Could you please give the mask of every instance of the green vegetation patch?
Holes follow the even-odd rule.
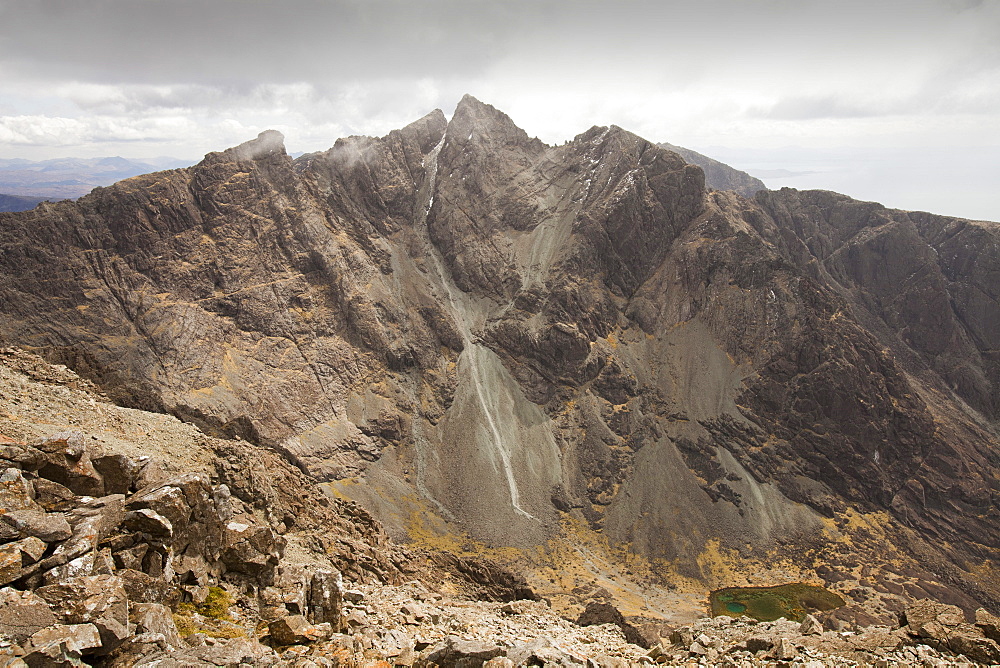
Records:
[[[846,604],[845,600],[837,594],[821,586],[799,583],[767,587],[732,587],[712,591],[709,596],[712,616],[726,615],[736,617],[746,615],[760,621],[772,621],[782,617],[795,621],[801,621],[807,614],[835,609]]]
[[[180,603],[173,615],[179,633],[183,638],[196,633],[200,633],[217,638],[227,638],[246,637],[246,630],[234,622],[229,610],[233,602],[230,594],[221,588],[209,587],[208,595],[203,603],[199,604],[188,602]]]

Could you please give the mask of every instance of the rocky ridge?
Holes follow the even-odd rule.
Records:
[[[619,127],[594,128],[555,148],[530,138],[500,111],[467,96],[449,120],[438,111],[382,138],[347,137],[325,152],[289,159],[276,132],[209,157],[194,167],[129,179],[72,203],[44,204],[30,212],[0,216],[0,337],[77,369],[120,404],[172,413],[215,436],[239,437],[270,449],[371,512],[399,540],[452,540],[519,559],[540,592],[554,553],[575,555],[579,582],[559,585],[563,593],[605,576],[592,565],[604,559],[619,569],[606,589],[638,614],[655,590],[808,580],[859,592],[852,600],[886,622],[914,598],[932,596],[972,610],[1000,602],[994,563],[997,559],[997,225],[894,210],[825,192],[768,191],[749,199],[724,190],[705,191],[703,170]],[[582,612],[587,597],[565,597]]]

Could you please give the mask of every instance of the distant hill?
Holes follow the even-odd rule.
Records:
[[[0,194],[0,212],[15,212],[24,211],[32,209],[42,201],[46,201],[45,198],[29,197],[10,195],[4,194]]]
[[[718,190],[729,190],[734,191],[746,197],[750,197],[758,191],[767,189],[763,182],[747,173],[736,169],[726,164],[692,150],[662,142],[659,146],[677,153],[689,163],[700,166],[705,173],[706,185],[711,188]]]
[[[13,196],[33,198],[40,200],[48,199],[74,199],[88,193],[96,187],[109,185],[123,179],[143,174],[190,165],[190,161],[166,157],[143,160],[134,160],[116,156],[93,158],[58,158],[41,161],[31,161],[23,159],[0,159],[0,192]],[[0,209],[4,211],[15,211],[23,209]]]

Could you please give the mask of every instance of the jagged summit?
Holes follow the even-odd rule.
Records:
[[[511,118],[491,105],[481,102],[467,93],[458,104],[449,123],[448,135],[454,142],[470,141],[474,139],[479,143],[487,142],[499,145],[510,144],[523,144],[531,141],[526,133],[514,123]]]
[[[226,150],[221,153],[221,156],[232,157],[238,160],[256,160],[277,155],[286,155],[284,144],[284,136],[276,130],[267,130],[262,132],[254,139],[243,143],[235,147]]]
[[[563,146],[545,146],[492,107],[466,96],[449,122],[440,110],[383,137],[348,137],[323,152],[288,160],[275,133],[210,157],[195,167],[129,180],[74,202],[0,218],[0,337],[78,369],[121,403],[167,411],[209,431],[265,444],[379,517],[395,537],[431,541],[460,535],[518,556],[544,592],[574,605],[573,587],[596,578],[655,593],[657,584],[710,586],[791,577],[873,592],[855,611],[888,620],[905,592],[930,592],[964,606],[1000,603],[992,564],[1000,562],[996,332],[1000,330],[1000,291],[992,280],[1000,226],[889,209],[824,193],[784,190],[747,197],[706,189],[704,171],[673,152],[617,127],[594,127]],[[599,573],[582,548],[616,565],[614,550],[627,545],[631,572]],[[557,559],[576,563],[572,584],[542,575]]]

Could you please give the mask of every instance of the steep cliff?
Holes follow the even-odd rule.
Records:
[[[826,192],[764,191],[749,199],[723,191],[706,192],[703,171],[672,152],[616,127],[594,128],[555,148],[529,137],[495,108],[466,96],[449,122],[439,110],[382,138],[352,137],[292,162],[275,132],[206,158],[194,167],[131,178],[80,199],[0,217],[0,337],[75,368],[124,405],[170,412],[218,435],[236,435],[275,448],[304,470],[367,507],[398,537],[463,535],[487,547],[529,548],[565,544],[590,565],[573,533],[578,528],[624,561],[619,547],[646,560],[653,574],[713,583],[781,577],[867,578],[873,568],[892,572],[915,588],[938,588],[959,603],[1000,600],[992,564],[998,555],[997,456],[998,225],[896,211]]]

